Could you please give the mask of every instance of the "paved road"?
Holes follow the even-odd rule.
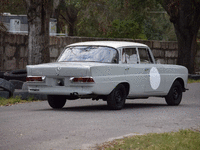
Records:
[[[136,133],[141,134],[153,132],[162,132],[177,131],[180,129],[195,128],[200,126],[200,86],[199,82],[194,84],[189,84],[187,88],[191,89],[184,94],[182,103],[178,107],[174,106],[167,106],[163,98],[150,98],[146,100],[142,100],[128,101],[124,109],[119,111],[112,111],[107,109],[106,102],[100,101],[97,102],[90,100],[68,101],[63,110],[52,110],[46,101],[21,104],[4,107],[0,107],[0,150],[29,150],[43,149],[47,150],[68,149],[66,150],[85,148],[111,139],[117,137],[129,134],[134,134]]]

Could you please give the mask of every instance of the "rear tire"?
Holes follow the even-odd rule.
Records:
[[[10,82],[4,79],[0,78],[0,88],[4,89],[4,90],[9,92],[9,96],[12,96],[14,92],[15,89],[13,84]]]
[[[126,90],[124,86],[125,85],[120,84],[108,95],[107,100],[107,104],[110,109],[115,110],[119,110],[123,108],[124,107],[127,95]]]
[[[55,95],[48,95],[47,97],[49,105],[53,108],[56,109],[62,108],[65,104],[66,102],[66,97],[65,96]]]
[[[182,99],[182,92],[183,92],[182,88],[183,90],[182,86],[179,81],[175,81],[172,86],[168,94],[165,98],[167,104],[171,106],[175,106],[179,105]]]

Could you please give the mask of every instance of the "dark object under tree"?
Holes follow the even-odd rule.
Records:
[[[0,78],[0,88],[4,90],[4,91],[8,91],[9,92],[9,96],[12,96],[14,91],[14,85],[10,82],[4,79]]]
[[[27,71],[25,69],[21,69],[19,70],[15,70],[7,72],[4,73],[4,79],[9,80],[7,81],[12,80],[17,80],[21,81],[26,82]]]

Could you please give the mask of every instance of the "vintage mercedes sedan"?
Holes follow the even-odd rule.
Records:
[[[47,94],[49,105],[53,108],[62,108],[65,104],[67,100],[84,99],[90,98],[94,100],[98,100],[101,99],[107,102],[108,108],[118,110],[124,107],[126,99],[141,99],[151,97],[163,97],[168,105],[179,105],[182,98],[182,92],[186,91],[188,75],[188,71],[186,67],[175,65],[171,65],[157,64],[149,47],[143,44],[132,42],[110,41],[94,41],[92,42],[84,42],[68,45],[63,51],[56,62],[36,65],[27,65],[27,77],[28,89],[30,93],[43,94]]]

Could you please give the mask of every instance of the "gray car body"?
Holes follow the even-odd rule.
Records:
[[[83,62],[56,62],[44,64],[34,65],[27,65],[27,76],[30,77],[41,76],[45,78],[43,82],[28,82],[28,89],[30,93],[34,93],[52,95],[62,95],[71,96],[75,95],[79,98],[97,98],[100,96],[105,96],[110,94],[116,86],[120,84],[124,84],[128,93],[127,98],[132,99],[149,97],[153,96],[162,97],[166,96],[175,80],[179,80],[183,88],[184,92],[187,86],[188,74],[188,70],[184,66],[176,65],[157,64],[149,47],[143,44],[131,42],[107,41],[96,41],[92,42],[84,42],[72,44],[66,47],[89,45],[102,46],[111,47],[117,50],[119,55],[119,59],[117,63]],[[134,48],[137,52],[137,58],[138,62],[133,64],[123,63],[123,53],[122,55],[124,49],[129,49]],[[151,58],[151,63],[141,63],[140,58],[138,51],[139,48],[145,48]],[[72,83],[70,79],[74,77],[90,77],[94,79],[94,83]],[[61,78],[64,82],[64,86],[59,86],[57,83]]]

